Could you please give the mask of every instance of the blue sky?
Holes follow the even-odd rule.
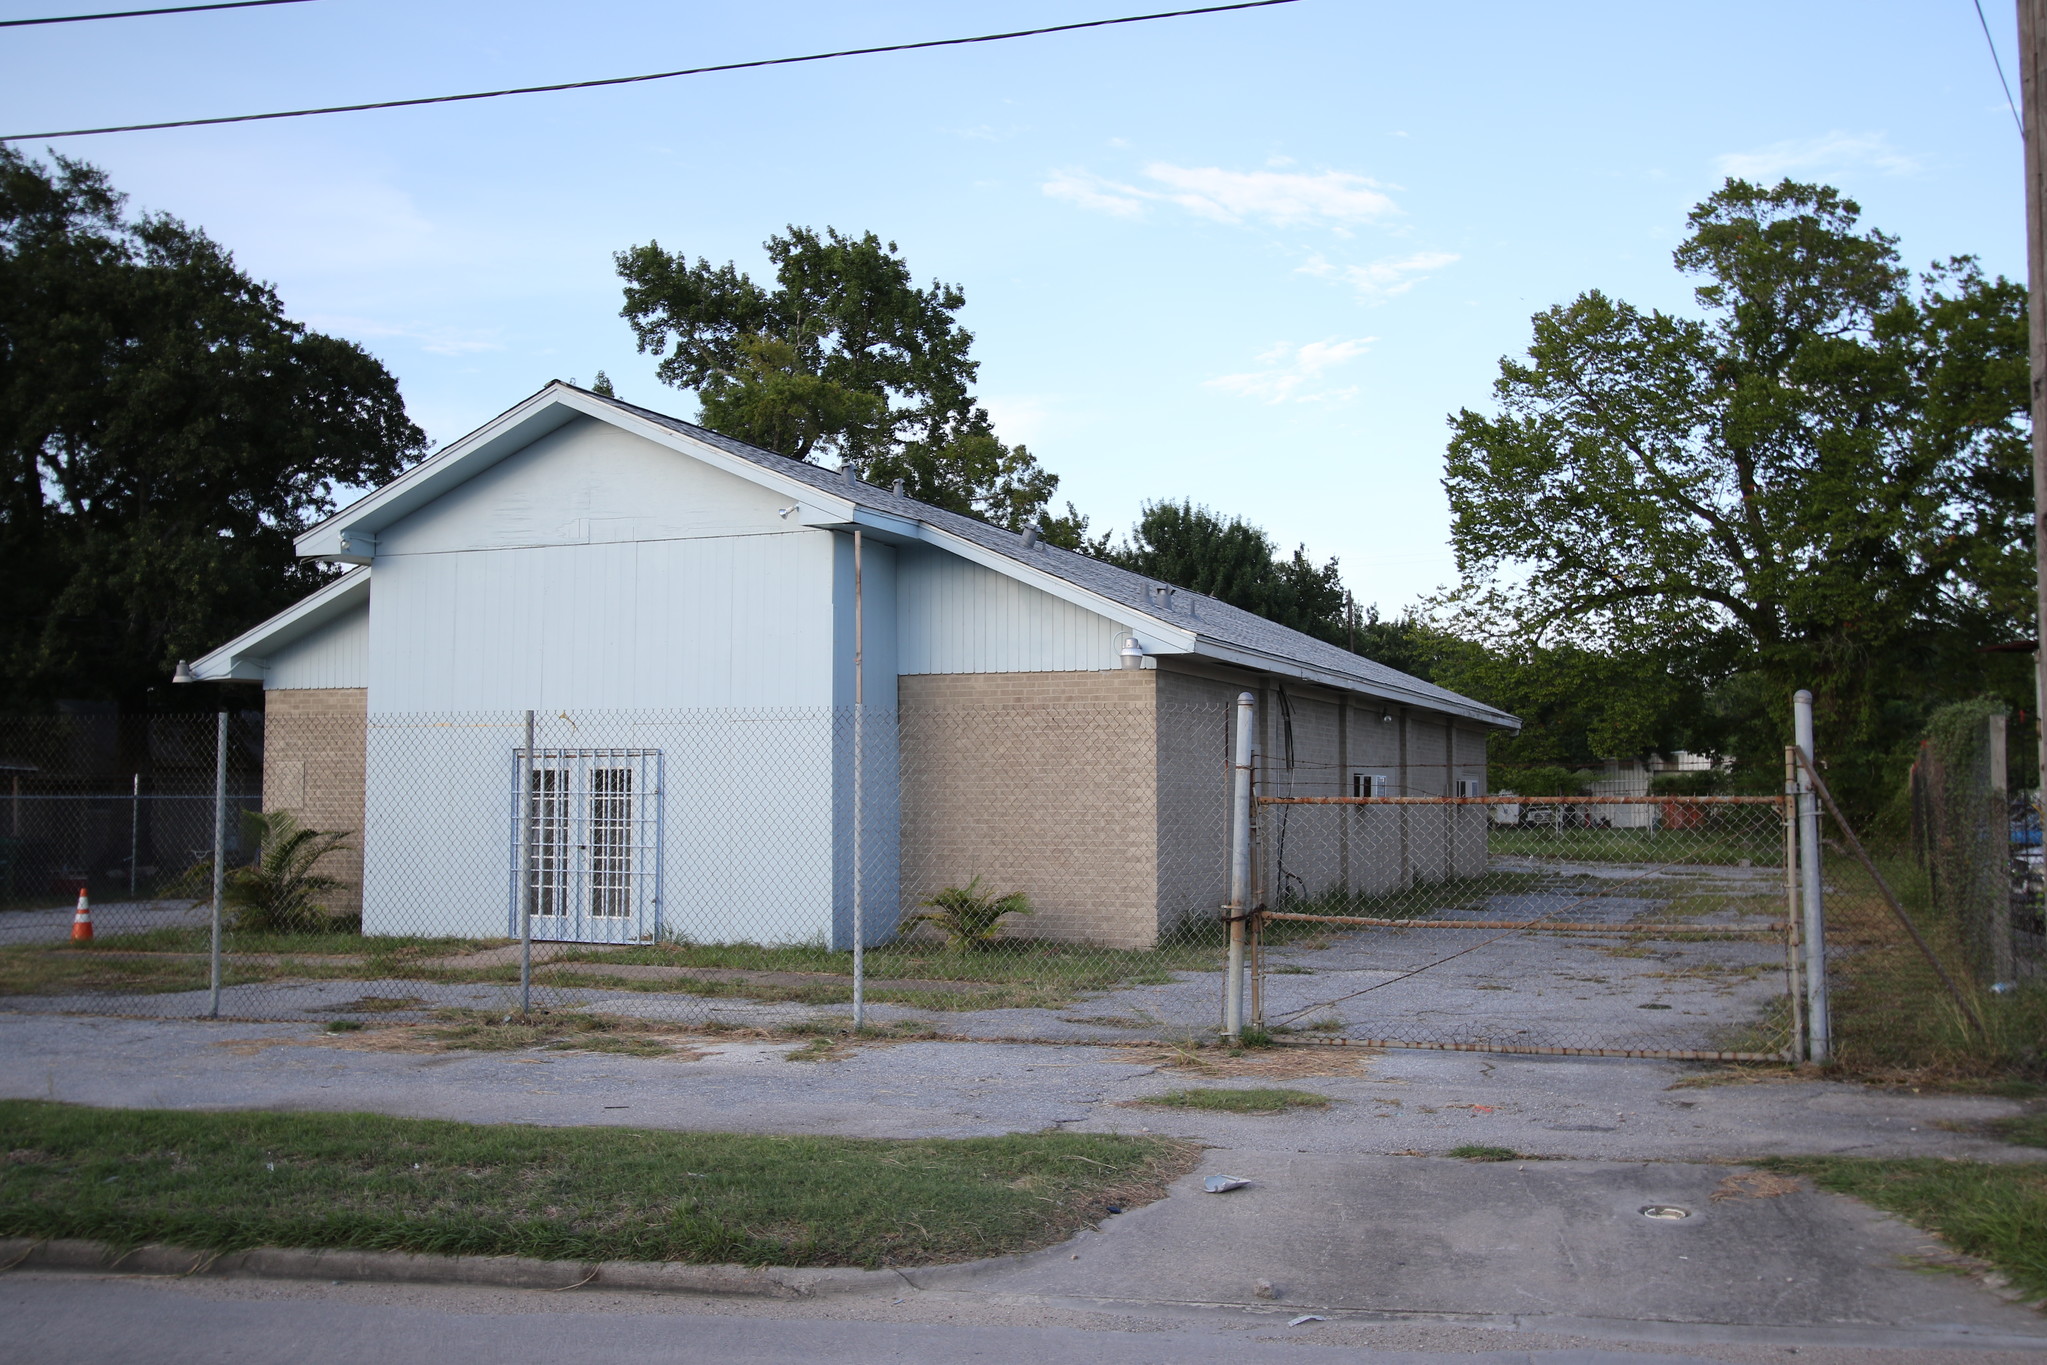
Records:
[[[1852,194],[1916,264],[1966,251],[2008,276],[2025,269],[2019,142],[1969,0],[1405,5],[1307,0],[1294,5],[987,45],[442,107],[50,143],[106,167],[136,203],[204,227],[311,325],[359,340],[397,373],[414,416],[437,442],[451,440],[548,381],[609,371],[623,397],[691,417],[694,400],[659,384],[621,319],[611,252],[644,240],[762,272],[761,240],[790,223],[874,231],[899,243],[916,274],[962,285],[986,402],[1006,439],[1025,441],[1098,526],[1127,526],[1145,499],[1193,497],[1340,561],[1359,598],[1392,613],[1454,577],[1440,477],[1447,413],[1486,403],[1499,357],[1523,347],[1530,314],[1594,286],[1644,305],[1689,309],[1689,287],[1668,264],[1689,207],[1731,174],[1825,180]],[[200,116],[576,79],[1066,22],[1162,8],[1126,0],[705,3],[317,0],[262,9],[0,31],[0,132]],[[0,19],[120,7],[88,0],[0,0]],[[2013,78],[2011,0],[1984,3]]]

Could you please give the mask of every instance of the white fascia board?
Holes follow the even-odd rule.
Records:
[[[1379,700],[1469,719],[1496,728],[1518,733],[1521,727],[1520,719],[1473,702],[1454,702],[1390,684],[1375,683],[1283,658],[1204,638],[1191,653],[1258,671],[1292,677]]]
[[[804,514],[796,520],[811,525],[813,519],[843,525],[852,515],[854,503],[761,466],[556,382],[298,537],[297,550],[302,557],[349,559],[351,549],[366,543],[373,554],[375,533],[579,415],[596,418],[784,496]]]
[[[262,680],[267,674],[267,656],[275,649],[301,637],[360,606],[369,599],[371,569],[362,567],[350,570],[282,612],[189,664],[191,675],[199,681]]]
[[[373,550],[375,533],[437,498],[451,486],[463,482],[572,419],[580,405],[564,402],[573,392],[551,384],[545,388],[300,535],[294,541],[299,557],[345,560],[354,559],[343,533],[356,531],[358,545],[365,533]]]

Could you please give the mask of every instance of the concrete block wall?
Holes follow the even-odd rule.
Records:
[[[1153,947],[1158,934],[1158,787],[1156,781],[1156,672],[1155,671],[903,675],[899,681],[902,900],[906,914],[937,891],[979,877],[989,891],[1027,893],[1036,914],[1011,926],[1013,934],[1121,948]]]
[[[1217,918],[1228,896],[1228,850],[1234,706],[1242,687],[1216,679],[1163,670],[1145,675],[1156,679],[1157,827],[1158,925],[1163,933],[1191,920]]]
[[[1475,877],[1483,874],[1487,866],[1487,840],[1490,830],[1490,809],[1482,806],[1455,807],[1452,872],[1457,877]],[[1479,795],[1489,794],[1486,765],[1487,732],[1481,727],[1457,724],[1452,731],[1455,776],[1477,780]]]
[[[362,850],[364,824],[366,688],[276,689],[265,695],[263,810],[291,810],[307,828],[348,833],[350,847],[329,855],[316,865],[316,871],[342,880],[346,885],[324,899],[330,911],[358,915],[362,909]]]
[[[1352,780],[1360,775],[1384,775],[1389,796],[1454,796],[1459,779],[1485,784],[1486,729],[1428,711],[1313,693],[1302,697],[1290,691],[1282,708],[1277,687],[1261,688],[1261,794],[1280,796],[1352,796],[1361,789]],[[1267,863],[1265,895],[1317,899],[1343,893],[1369,898],[1409,887],[1482,874],[1487,864],[1487,825],[1483,809],[1445,806],[1397,807],[1265,807],[1261,841]]]

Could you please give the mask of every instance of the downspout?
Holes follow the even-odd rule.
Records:
[[[853,532],[854,610],[853,818],[852,850],[853,1026],[856,1033],[864,1027],[863,821],[864,813],[864,661],[863,534],[856,522]]]

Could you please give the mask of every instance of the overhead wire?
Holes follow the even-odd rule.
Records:
[[[0,27],[35,26],[234,9],[310,2],[310,0],[220,0],[216,3],[22,19],[0,20]]]
[[[47,139],[206,126],[420,106],[659,81],[690,76],[824,61],[842,58],[997,42],[1027,37],[1290,4],[1298,0],[1238,0],[1234,3],[1071,23],[966,37],[875,46],[789,57],[717,64],[641,75],[566,82],[457,94],[319,107],[263,113],[2,135],[0,142]]]
[[[2022,139],[2024,138],[2024,126],[2002,66],[1999,54],[1980,0],[1972,0],[1985,39],[2007,101],[2007,105]]]

